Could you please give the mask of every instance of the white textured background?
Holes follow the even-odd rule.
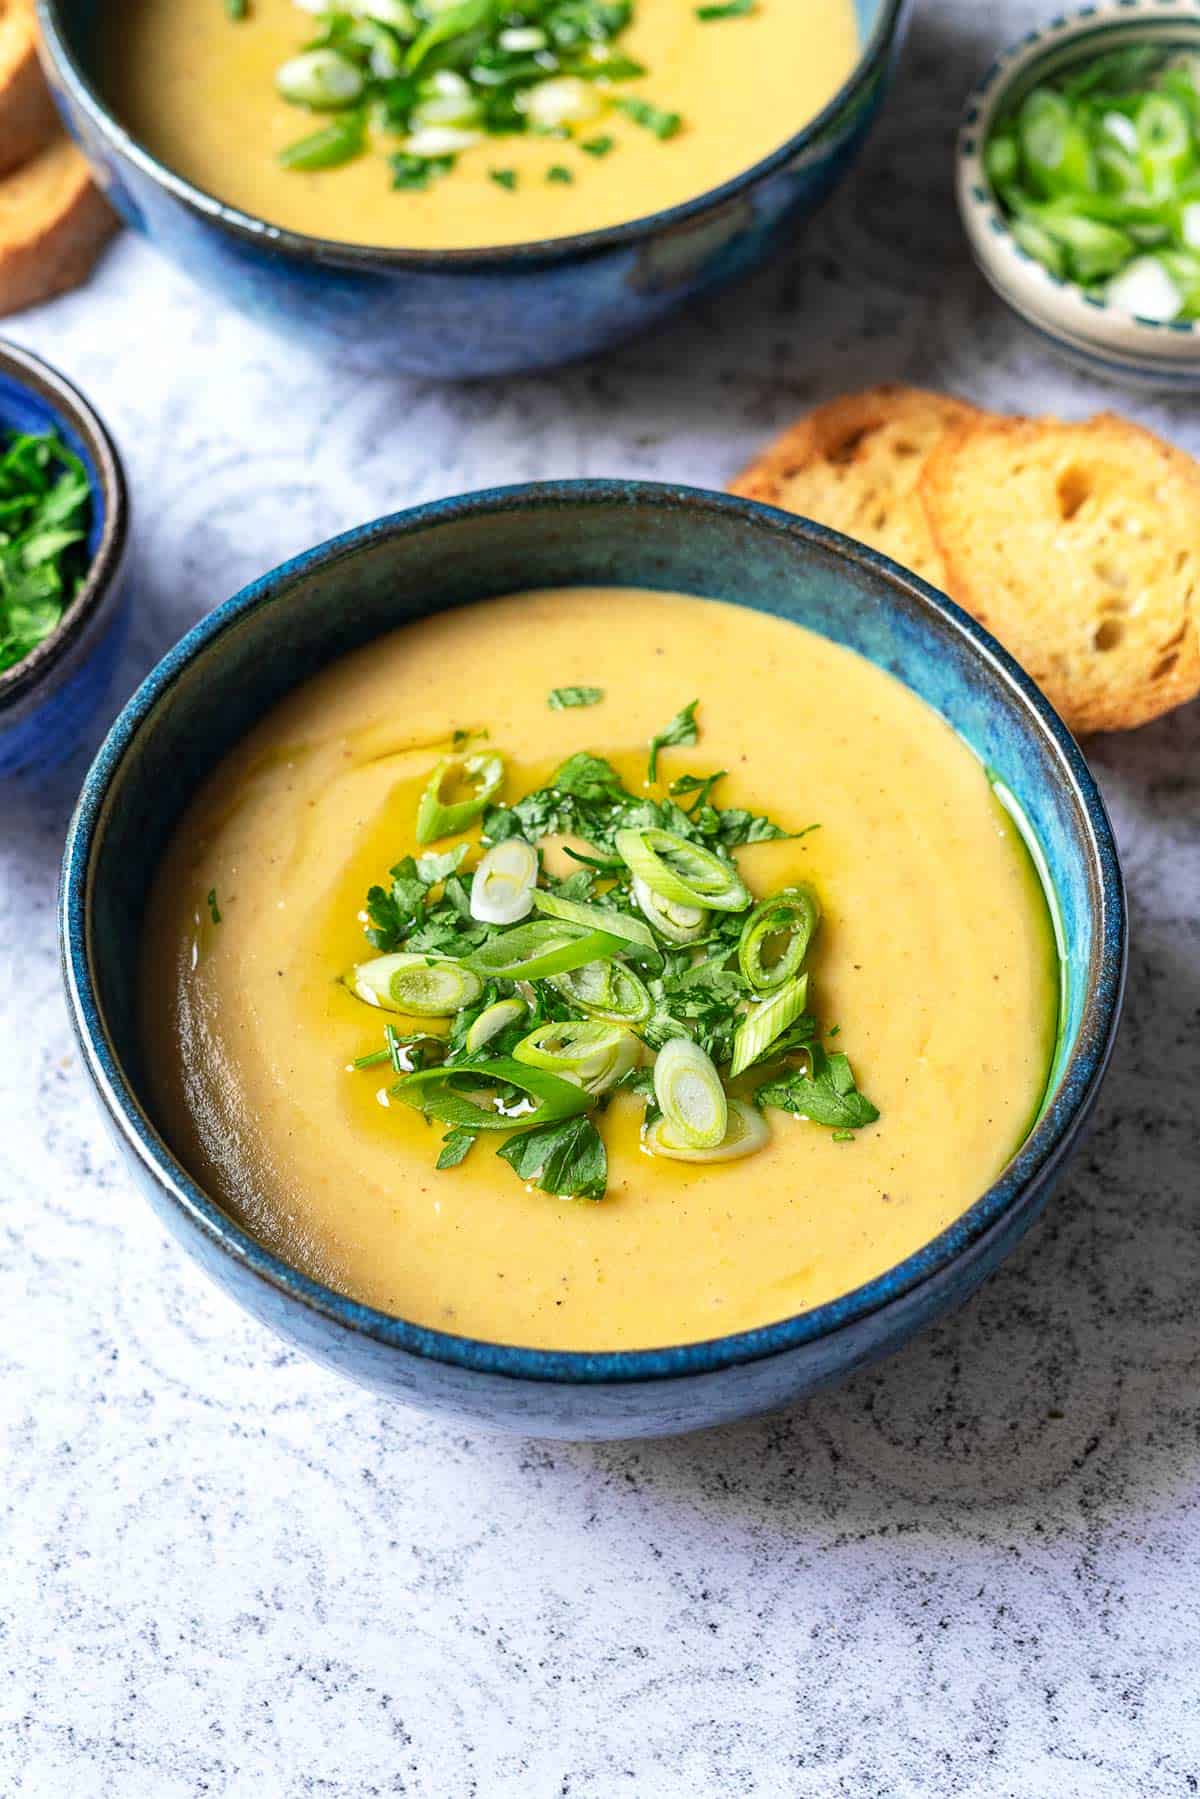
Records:
[[[59,847],[81,763],[49,783],[0,787],[0,1513],[0,1793],[52,1799],[410,1795],[422,1799],[740,1799],[740,1795],[1136,1799],[1200,1792],[1198,1705],[1200,1076],[1200,706],[1157,726],[1090,746],[1126,853],[1135,938],[1126,1026],[1094,1137],[1040,1229],[962,1314],[835,1394],[769,1420],[651,1447],[542,1447],[460,1434],[379,1403],[283,1350],[202,1280],[133,1197],[107,1145],[69,1039],[54,957],[53,902]],[[1167,405],[1096,389],[1060,368],[1002,312],[967,265],[948,186],[952,111],[991,50],[1046,9],[930,0],[920,10],[894,96],[863,164],[789,262],[660,338],[563,376],[454,389],[342,375],[221,310],[131,238],[118,244],[87,291],[9,327],[82,383],[113,426],[130,465],[136,514],[136,623],[122,691],[202,612],[284,556],[379,512],[487,483],[548,475],[643,474],[721,485],[764,434],[814,398],[885,377],[938,383],[1000,407],[1053,407],[1072,415],[1115,402],[1200,452],[1194,402]]]

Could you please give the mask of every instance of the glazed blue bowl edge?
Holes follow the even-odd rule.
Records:
[[[193,276],[273,327],[311,331],[337,354],[375,356],[385,347],[390,370],[432,377],[461,378],[523,372],[586,357],[651,328],[687,301],[745,275],[780,249],[847,170],[861,148],[886,88],[911,0],[857,0],[863,47],[857,66],[826,108],[771,156],[693,202],[611,229],[563,239],[476,252],[413,252],[374,250],[308,238],[266,226],[199,191],[157,162],[125,132],[103,99],[92,68],[96,0],[38,0],[48,72],[59,109],[121,216]]]
[[[92,562],[80,593],[73,599],[57,629],[25,659],[0,676],[0,779],[32,771],[42,772],[70,758],[92,726],[112,682],[128,629],[129,595],[126,577],[129,510],[127,484],[119,455],[101,419],[65,376],[36,356],[14,344],[0,340],[0,432],[56,432],[85,464],[92,492],[92,516],[87,545]]]
[[[308,1352],[385,1393],[494,1427],[558,1436],[629,1436],[691,1429],[793,1399],[885,1351],[961,1299],[993,1268],[1042,1206],[1064,1156],[1079,1139],[1111,1048],[1121,1001],[1126,929],[1119,863],[1105,811],[1076,746],[1028,679],[977,625],[901,569],[813,524],[740,500],[675,488],[603,481],[503,490],[435,504],[356,530],[267,576],[206,619],[160,664],[122,714],[89,775],[68,840],[62,894],[63,960],[75,1029],[119,1142],[144,1192],[206,1270],[255,1314]],[[365,1309],[304,1279],[240,1231],[176,1164],[139,1104],[140,1054],[134,1003],[141,898],[172,824],[203,774],[283,692],[338,655],[406,618],[524,586],[615,582],[706,593],[796,619],[867,655],[931,701],[1021,798],[1051,865],[1073,971],[1059,1087],[1033,1135],[993,1189],[933,1243],[861,1290],[807,1314],[740,1336],[662,1350],[588,1355],[515,1349],[443,1335]],[[287,609],[286,654],[279,651],[278,620]]]

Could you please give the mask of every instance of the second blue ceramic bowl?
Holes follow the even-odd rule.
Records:
[[[66,759],[77,747],[101,706],[114,674],[128,623],[128,596],[125,577],[129,524],[127,487],[119,455],[101,420],[71,383],[38,358],[12,344],[0,343],[0,431],[26,433],[55,433],[83,460],[92,487],[92,520],[88,543],[91,564],[82,587],[55,630],[18,664],[0,674],[0,777],[52,766]]]
[[[87,0],[38,0],[45,61],[57,102],[109,199],[123,217],[193,275],[274,325],[315,328],[338,349],[378,354],[387,369],[437,377],[492,375],[548,367],[597,352],[651,326],[690,299],[757,266],[782,246],[851,164],[878,109],[894,59],[907,0],[855,0],[863,49],[858,65],[828,106],[769,157],[715,190],[667,211],[594,233],[481,251],[399,251],[350,246],[288,232],[224,204],[169,171],[130,138],[104,102],[93,75],[97,31],[119,29],[115,8]]]
[[[648,483],[578,482],[499,490],[424,507],[353,531],[266,576],[208,617],[159,665],[122,713],[88,777],[68,836],[62,890],[61,945],[71,1012],[87,1068],[135,1181],[190,1254],[249,1311],[302,1349],[382,1393],[473,1423],[559,1438],[628,1437],[686,1431],[788,1402],[884,1353],[966,1297],[1011,1248],[1041,1209],[1068,1153],[1079,1141],[1108,1059],[1119,1015],[1126,945],[1125,905],[1117,854],[1104,806],[1075,742],[1028,678],[984,630],[940,595],[877,554],[814,524],[740,499]],[[1068,982],[1051,1097],[1035,1130],[996,1184],[948,1229],[911,1258],[844,1298],[759,1330],[674,1348],[608,1353],[541,1352],[451,1336],[361,1306],[290,1268],[233,1222],[174,1159],[147,1110],[137,1017],[138,951],[144,895],[176,819],[216,761],[290,689],[354,647],[427,613],[530,587],[613,583],[711,595],[799,622],[857,651],[907,684],[950,722],[1013,795],[1035,836],[1061,920]]]

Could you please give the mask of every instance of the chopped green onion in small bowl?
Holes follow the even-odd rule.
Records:
[[[1025,319],[1094,372],[1161,383],[1200,382],[1200,15],[1157,0],[1096,6],[1033,33],[999,58],[966,106],[958,150],[958,201],[974,254],[989,282]]]

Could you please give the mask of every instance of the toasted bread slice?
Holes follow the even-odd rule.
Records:
[[[116,218],[94,185],[84,158],[61,130],[39,154],[0,181],[0,316],[32,306],[80,284],[87,276],[105,242],[116,227]]]
[[[932,453],[922,477],[921,491],[936,542],[945,560],[950,593],[1009,647],[1077,733],[1132,728],[1157,716],[1200,692],[1200,468],[1190,457],[1126,420],[1104,413],[1083,424],[1012,419],[978,421],[959,428]]]
[[[0,177],[34,156],[52,137],[57,127],[57,117],[37,56],[33,0],[0,0]]]
[[[802,418],[746,468],[732,485],[732,491],[810,517],[876,548],[936,585],[944,587],[944,570],[916,489],[926,458],[947,432],[980,415],[966,403],[953,397],[892,384],[836,399]]]

